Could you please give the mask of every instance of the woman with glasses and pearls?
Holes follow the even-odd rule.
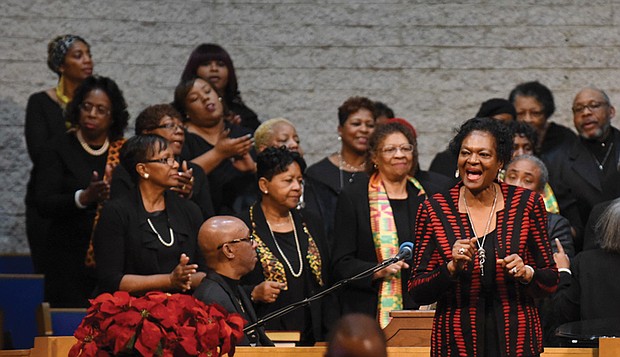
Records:
[[[31,256],[36,273],[45,273],[44,264],[45,252],[45,237],[49,227],[49,220],[43,219],[37,211],[34,190],[37,160],[46,143],[53,137],[64,134],[71,125],[64,117],[64,111],[68,103],[73,97],[75,90],[83,80],[92,75],[94,64],[91,56],[89,44],[79,36],[67,34],[56,37],[48,43],[47,66],[59,77],[56,87],[35,93],[29,97],[26,110],[25,133],[28,153],[34,166],[28,184],[26,198],[26,227]]]
[[[547,218],[542,198],[536,192],[498,182],[497,176],[504,163],[510,160],[513,141],[510,128],[490,118],[473,118],[464,123],[450,144],[451,150],[458,155],[458,172],[462,180],[448,191],[438,193],[428,198],[418,210],[415,227],[416,245],[414,257],[413,277],[410,283],[410,292],[417,303],[424,304],[437,303],[433,326],[433,338],[431,342],[431,356],[463,355],[472,356],[539,356],[542,352],[542,332],[536,299],[554,293],[558,282],[558,273],[553,260],[547,232]]]
[[[38,208],[41,214],[52,219],[52,223],[46,238],[46,256],[48,270],[45,276],[45,298],[54,306],[86,306],[95,283],[94,273],[85,267],[85,257],[89,244],[97,210],[108,197],[112,169],[118,162],[118,153],[123,141],[123,133],[128,121],[129,116],[126,103],[121,91],[113,80],[105,77],[93,76],[84,80],[76,90],[73,99],[67,107],[66,118],[72,125],[72,130],[63,135],[58,136],[43,148],[38,166],[35,189]]]
[[[311,296],[319,292],[328,282],[329,263],[319,220],[313,217],[307,212],[296,210],[302,191],[303,170],[306,164],[298,153],[290,151],[284,147],[276,148],[267,146],[257,157],[257,173],[260,196],[259,202],[252,205],[242,218],[249,227],[256,242],[259,262],[254,270],[243,278],[242,283],[253,286],[251,296],[256,305],[256,311],[259,318],[290,304]],[[292,330],[301,331],[301,344],[310,345],[323,339],[325,331],[323,320],[323,301],[317,301],[308,306],[296,310],[284,316],[270,321],[265,325],[267,330]]]
[[[199,166],[191,162],[179,159],[185,140],[185,130],[181,119],[181,115],[171,104],[159,104],[147,107],[138,115],[135,121],[135,135],[152,134],[158,135],[167,140],[172,151],[179,164],[178,185],[170,188],[181,197],[189,199],[198,205],[205,219],[214,215],[214,211],[207,177]],[[114,171],[111,190],[111,198],[125,195],[133,188],[134,183],[128,173],[121,164]]]
[[[94,235],[94,245],[97,262],[98,292],[127,291],[136,296],[154,290],[170,292],[185,292],[197,286],[205,275],[197,268],[206,269],[197,244],[197,233],[203,221],[199,208],[192,202],[181,197],[169,188],[177,186],[179,181],[178,169],[179,165],[175,158],[174,152],[168,141],[157,135],[146,134],[132,137],[123,146],[120,153],[121,164],[130,174],[135,184],[134,189],[127,195],[110,200],[102,210],[101,218]]]
[[[426,192],[422,184],[410,175],[413,167],[417,166],[417,151],[415,138],[410,130],[401,123],[393,122],[377,126],[369,141],[369,154],[366,166],[369,176],[356,181],[345,188],[339,196],[336,212],[333,259],[333,273],[335,281],[351,277],[374,266],[398,253],[400,244],[404,242],[414,242],[413,228],[418,207],[425,197]],[[390,321],[389,312],[393,310],[411,309],[416,307],[410,296],[406,293],[411,260],[395,263],[361,280],[351,283],[341,294],[342,314],[358,312],[367,314],[377,319],[383,329]]]

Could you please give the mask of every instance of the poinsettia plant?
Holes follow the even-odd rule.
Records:
[[[218,356],[226,354],[234,356],[235,344],[243,339],[243,327],[246,321],[238,314],[228,312],[217,304],[207,305],[189,295],[152,292],[137,298],[120,291],[113,294],[105,293],[92,300],[86,316],[73,335],[79,340],[70,350],[69,357],[109,356],[138,353],[143,356]]]

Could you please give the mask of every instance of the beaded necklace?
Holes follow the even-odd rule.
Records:
[[[289,210],[289,218],[290,222],[293,227],[294,236],[295,240],[297,253],[298,257],[300,263],[299,272],[295,273],[290,262],[280,247],[275,237],[269,221],[265,219],[270,232],[272,238],[275,244],[278,251],[283,258],[290,271],[292,275],[296,278],[300,277],[303,271],[303,265],[301,249],[296,229],[296,228],[291,214]]]

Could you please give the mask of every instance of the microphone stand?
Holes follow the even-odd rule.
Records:
[[[398,255],[385,260],[373,267],[357,274],[352,277],[341,280],[329,288],[322,291],[312,296],[300,301],[291,304],[264,316],[256,322],[245,327],[243,331],[247,333],[273,319],[284,315],[299,308],[319,299],[337,289],[353,281],[369,276],[382,269],[401,260]]]

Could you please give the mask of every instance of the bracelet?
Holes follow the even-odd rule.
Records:
[[[74,201],[77,208],[82,209],[84,209],[88,206],[80,204],[79,198],[81,194],[84,190],[82,189],[78,190],[77,190],[74,195]]]
[[[534,277],[535,272],[534,268],[528,265],[525,265],[524,267],[532,272],[532,277],[529,282],[527,282],[519,281],[523,284],[526,285],[532,282]]]
[[[565,272],[571,275],[572,275],[572,271],[570,269],[566,268],[560,268],[559,267],[558,272]]]

